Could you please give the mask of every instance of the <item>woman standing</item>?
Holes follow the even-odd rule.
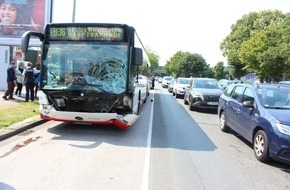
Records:
[[[38,99],[37,93],[39,89],[40,77],[40,65],[41,64],[37,63],[36,68],[36,72],[37,74],[35,76],[35,97],[33,98]]]
[[[21,93],[23,86],[23,62],[19,62],[18,67],[16,69],[17,85],[17,88],[15,92],[15,96],[16,95],[18,94],[19,97],[21,97]]]

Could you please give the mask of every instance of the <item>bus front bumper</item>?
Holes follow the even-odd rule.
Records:
[[[120,129],[124,130],[130,127],[137,120],[139,116],[134,114],[128,114],[123,116],[116,113],[95,113],[75,112],[57,111],[53,109],[49,110],[40,110],[40,115],[41,119],[46,120],[51,120],[64,122],[79,123],[93,124],[102,125],[113,125],[119,128]]]

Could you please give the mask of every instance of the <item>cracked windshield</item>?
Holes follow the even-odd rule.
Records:
[[[125,87],[127,67],[127,45],[113,45],[81,44],[77,43],[75,44],[53,43],[46,46],[48,50],[46,58],[43,65],[43,83],[42,85],[43,89],[50,89],[85,90],[89,90],[99,92],[107,92],[117,94],[119,94],[125,91]]]

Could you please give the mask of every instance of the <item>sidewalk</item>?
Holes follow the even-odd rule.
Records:
[[[36,116],[29,118],[17,123],[15,123],[6,128],[2,129],[0,129],[0,141],[4,140],[13,136],[20,133],[37,126],[45,122],[45,120],[41,120],[38,114],[37,116]],[[24,88],[23,87],[22,93],[22,97],[19,97],[14,95],[15,100],[5,100],[1,97],[3,97],[6,91],[0,90],[0,109],[12,108],[16,106],[20,103],[25,101],[25,95],[26,93]],[[1,120],[1,115],[0,118]]]
[[[12,107],[16,106],[17,104],[22,102],[25,101],[25,93],[26,95],[25,89],[22,93],[22,95],[23,96],[19,97],[15,95],[14,96],[15,100],[5,100],[1,97],[3,97],[5,93],[5,91],[0,90],[0,109]]]

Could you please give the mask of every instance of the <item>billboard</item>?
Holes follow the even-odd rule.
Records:
[[[1,44],[10,45],[19,45],[22,34],[26,31],[38,31],[42,33],[44,25],[50,20],[50,10],[51,8],[49,0],[0,0],[0,36]]]
[[[9,65],[10,49],[10,47],[8,46],[0,46],[0,90],[6,90],[7,86],[6,78],[7,76],[7,69]]]

